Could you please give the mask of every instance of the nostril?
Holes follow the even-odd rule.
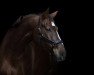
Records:
[[[64,54],[60,55],[61,56],[57,57],[57,62],[61,62],[65,60],[65,57],[62,55]]]
[[[64,56],[62,54],[61,59],[64,59]]]
[[[58,58],[57,57],[57,62],[61,62],[64,61],[64,57],[62,56]]]
[[[65,59],[64,55],[63,57],[62,55],[61,60],[64,61]]]
[[[62,53],[60,57],[61,60],[64,61],[66,56],[65,53]]]

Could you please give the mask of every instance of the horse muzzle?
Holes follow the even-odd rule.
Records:
[[[62,48],[54,48],[53,51],[54,53],[54,57],[56,58],[54,58],[56,62],[60,62],[65,60],[66,56],[66,52],[64,48],[60,49]]]

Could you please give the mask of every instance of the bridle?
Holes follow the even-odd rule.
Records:
[[[51,46],[52,44],[52,47],[56,46],[64,42],[61,40],[57,42],[50,40],[47,38],[41,33],[40,34],[40,38],[44,41],[50,44]]]
[[[63,43],[63,41],[61,40],[57,42],[50,40],[45,36],[44,35],[41,30],[40,20],[39,18],[38,25],[37,24],[34,30],[38,32],[38,35],[40,39],[41,40],[49,44],[50,46],[51,44],[51,49],[52,49],[56,46],[58,46],[58,45]],[[49,50],[48,51],[51,57],[50,58],[50,62],[53,57],[54,61],[53,65],[57,63],[55,60],[55,56],[53,50]],[[49,52],[49,51],[50,51],[51,52]]]
[[[53,61],[51,65],[51,66],[55,66],[53,65],[57,64],[56,58],[54,54],[53,49],[53,48],[58,46],[60,44],[64,42],[61,40],[57,42],[50,40],[46,37],[44,36],[45,35],[40,32],[39,36],[41,40],[51,45],[51,48],[52,50],[47,50],[49,53],[50,57],[50,61],[52,61],[53,58]],[[40,28],[37,29],[40,31]]]
[[[57,42],[50,40],[46,37],[44,35],[41,31],[40,25],[39,25],[37,26],[36,27],[37,30],[38,28],[40,39],[48,43],[53,47],[58,45],[64,42],[61,40]],[[40,24],[40,17],[39,20],[38,24]]]

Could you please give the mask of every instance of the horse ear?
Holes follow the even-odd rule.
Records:
[[[57,15],[58,11],[56,11],[52,13],[49,15],[53,18]]]
[[[42,14],[42,18],[44,19],[48,17],[49,13],[49,8],[44,12]]]
[[[12,26],[15,27],[13,26],[17,27],[22,20],[23,18],[23,16],[20,16]]]

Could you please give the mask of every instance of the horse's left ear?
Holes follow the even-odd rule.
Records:
[[[42,18],[44,19],[48,17],[49,13],[49,8],[44,12],[42,14]]]
[[[58,11],[56,11],[52,13],[49,15],[53,18],[57,15]]]

